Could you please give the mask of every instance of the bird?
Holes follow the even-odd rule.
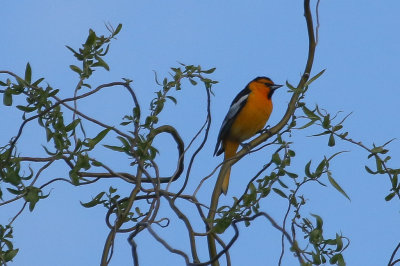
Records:
[[[284,85],[276,85],[270,78],[263,76],[254,79],[241,91],[238,94],[233,100],[226,116],[222,123],[218,136],[214,154],[214,156],[218,156],[224,152],[224,162],[235,156],[238,148],[244,141],[250,138],[263,129],[270,116],[273,109],[272,96],[276,90]],[[222,193],[227,194],[231,170],[229,166],[223,179],[222,188]],[[221,168],[218,179],[222,178],[222,168]]]

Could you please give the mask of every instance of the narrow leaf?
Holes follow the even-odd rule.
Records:
[[[90,28],[88,37],[85,43],[86,46],[92,46],[94,43],[96,39],[96,35],[94,31],[91,29]]]
[[[11,89],[7,88],[9,89],[6,89],[3,95],[3,104],[6,106],[11,106],[12,104],[12,96]]]
[[[68,132],[74,129],[75,129],[75,128],[79,123],[81,120],[79,119],[77,119],[73,121],[65,127],[66,132]]]
[[[116,28],[113,34],[113,36],[117,35],[121,30],[122,28],[122,24],[119,24]]]
[[[74,65],[70,65],[71,70],[72,70],[80,75],[82,74],[82,70],[78,67]]]
[[[365,166],[366,171],[370,174],[373,174],[374,175],[378,173],[378,172],[373,171],[367,166]]]
[[[38,86],[44,79],[45,78],[40,78],[31,85],[35,86]]]
[[[305,106],[303,106],[302,109],[305,115],[306,113],[307,117],[311,119],[312,120],[320,120],[320,119],[314,112],[310,110]]]
[[[286,194],[282,191],[276,188],[272,188],[274,192],[284,198],[287,198]]]
[[[112,128],[108,128],[102,131],[94,138],[88,141],[90,142],[88,143],[91,148],[92,148],[104,138],[111,129]]]
[[[17,105],[16,108],[20,110],[28,113],[33,111],[37,109],[37,107],[33,106],[29,107],[27,106]]]
[[[312,178],[314,177],[313,174],[311,174],[310,170],[311,160],[306,164],[305,169],[305,173],[307,177]]]
[[[209,74],[213,73],[216,69],[217,68],[210,68],[212,69],[201,71],[204,73]]]
[[[347,194],[336,181],[329,173],[328,171],[328,179],[332,186],[348,199],[350,200],[349,196]]]
[[[336,146],[335,145],[335,139],[333,134],[331,134],[329,138],[328,145],[330,147]]]
[[[385,199],[386,201],[390,201],[396,194],[397,193],[393,192],[389,194],[385,197]]]
[[[94,64],[93,63],[93,67],[98,67],[98,66],[102,67],[108,71],[110,70],[109,66],[108,65],[101,57],[97,56],[95,58],[99,61]]]
[[[31,82],[32,72],[31,67],[29,63],[27,63],[25,73],[25,80],[29,85]]]
[[[305,87],[309,86],[312,82],[319,78],[325,71],[327,69],[323,69],[323,70],[310,79],[309,79],[305,85]]]
[[[117,146],[107,145],[102,145],[105,147],[112,150],[120,152],[125,152],[125,148]]]

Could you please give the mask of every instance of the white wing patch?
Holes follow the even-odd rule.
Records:
[[[247,94],[243,96],[239,99],[239,100],[232,104],[223,122],[222,127],[223,128],[229,120],[235,116],[240,109],[243,102],[246,101],[249,95]]]

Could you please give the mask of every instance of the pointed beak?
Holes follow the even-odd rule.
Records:
[[[275,85],[277,84],[273,85],[270,86],[272,90],[275,90],[283,86],[284,85]]]

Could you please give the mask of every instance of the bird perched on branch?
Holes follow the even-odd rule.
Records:
[[[244,141],[250,138],[263,129],[271,114],[273,107],[271,98],[275,90],[283,86],[281,85],[276,85],[270,78],[264,77],[258,77],[253,80],[235,97],[223,122],[219,133],[215,149],[214,154],[218,156],[224,152],[225,154],[224,160],[226,161],[235,156],[239,145]],[[230,167],[228,168],[225,174],[222,185],[222,191],[225,195],[228,189],[230,174]],[[222,167],[218,179],[222,178]]]

